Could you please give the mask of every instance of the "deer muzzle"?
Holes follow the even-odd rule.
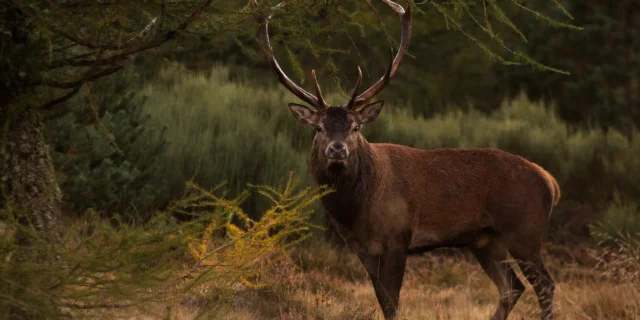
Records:
[[[344,160],[348,158],[349,152],[347,147],[344,143],[340,142],[332,142],[327,148],[325,152],[326,157],[331,160]]]

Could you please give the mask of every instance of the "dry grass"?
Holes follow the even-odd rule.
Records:
[[[210,290],[204,288],[201,296],[177,297],[173,306],[163,306],[168,319],[193,319],[197,318],[234,320],[253,319],[280,319],[287,320],[310,319],[382,319],[372,287],[364,270],[357,258],[347,249],[339,250],[324,245],[304,248],[291,255],[291,259],[265,271],[257,281],[265,286],[239,285],[233,298],[222,303],[212,303]],[[401,295],[400,319],[489,319],[497,303],[497,290],[472,257],[464,251],[446,250],[410,258]],[[640,319],[640,283],[614,281],[594,268],[566,262],[566,258],[547,254],[545,260],[556,281],[555,311],[558,319]],[[527,290],[512,313],[509,319],[529,319],[538,317],[538,304],[531,286],[527,285]],[[219,306],[203,315],[199,312],[213,305]],[[127,318],[150,319],[141,317],[124,316]]]

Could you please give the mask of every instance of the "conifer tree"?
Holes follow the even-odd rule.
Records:
[[[66,208],[80,214],[89,209],[100,211],[109,210],[109,217],[114,213],[126,213],[140,218],[153,207],[166,200],[166,184],[162,172],[158,172],[158,161],[151,161],[159,156],[166,143],[163,136],[164,128],[152,122],[149,114],[143,114],[143,108],[146,98],[128,87],[133,81],[127,79],[136,78],[133,69],[126,69],[114,76],[116,81],[99,81],[89,87],[92,89],[80,93],[69,102],[80,107],[56,119],[47,123],[45,130],[47,141],[51,146],[53,159]]]

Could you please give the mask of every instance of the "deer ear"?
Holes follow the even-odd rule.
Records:
[[[289,107],[291,111],[298,121],[304,124],[314,125],[316,118],[316,112],[312,110],[305,106],[293,103],[289,103]]]
[[[360,124],[365,124],[374,121],[378,116],[384,104],[384,99],[376,102],[368,104],[358,111],[358,116]]]

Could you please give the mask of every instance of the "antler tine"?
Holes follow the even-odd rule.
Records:
[[[318,109],[324,108],[324,103],[319,103],[319,99],[296,84],[289,78],[288,78],[279,65],[274,55],[272,46],[271,46],[268,33],[268,24],[270,16],[264,16],[260,15],[258,21],[260,25],[258,31],[258,37],[261,43],[267,59],[272,69],[280,82],[291,92],[299,98],[314,107]],[[271,9],[276,9],[284,5],[284,2],[282,2]],[[258,5],[257,0],[251,0],[254,6]]]
[[[352,96],[347,105],[347,109],[352,110],[354,109],[354,103],[357,96],[362,83],[362,72],[360,67],[358,65],[358,78],[356,82],[355,87],[353,91]]]
[[[401,39],[400,47],[394,59],[390,61],[389,67],[387,69],[384,76],[368,89],[357,97],[353,103],[351,108],[356,108],[369,100],[382,91],[389,81],[394,75],[408,48],[411,36],[411,5],[409,4],[406,11],[406,13],[402,6],[389,0],[383,0],[389,7],[397,13],[402,16],[403,20]]]
[[[317,106],[318,108],[325,109],[328,107],[324,101],[320,86],[316,77],[316,73],[314,68],[312,71],[312,75],[315,86],[316,93],[316,97],[318,101]]]

